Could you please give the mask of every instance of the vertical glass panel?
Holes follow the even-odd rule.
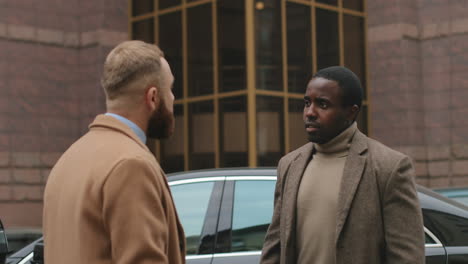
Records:
[[[211,3],[208,4],[194,7],[187,10],[187,23],[188,37],[187,41],[188,49],[188,82],[189,96],[194,96],[214,93],[213,92],[213,77],[212,30],[212,8]]]
[[[159,2],[159,9],[162,9],[170,7],[176,6],[181,4],[181,0],[161,0],[157,1]]]
[[[134,22],[132,25],[132,39],[135,40],[141,40],[148,43],[154,43],[154,20],[155,19],[151,18],[150,19],[142,20],[143,21]]]
[[[305,131],[304,123],[303,118],[304,100],[300,99],[290,99],[288,109],[289,107],[289,139],[290,147],[289,151],[295,150],[303,145],[308,142],[307,135]]]
[[[136,16],[153,12],[154,10],[154,0],[132,0],[132,16]]]
[[[256,75],[257,89],[270,90],[282,90],[282,56],[282,50],[281,41],[282,37],[281,30],[281,0],[266,0],[264,1],[257,1],[255,8],[255,26],[256,48]]]
[[[319,70],[331,66],[339,65],[340,61],[339,54],[339,42],[338,19],[338,13],[318,8],[316,10],[316,34],[317,56],[317,69]]]
[[[219,91],[229,91],[245,89],[246,87],[246,69],[245,26],[245,6],[244,1],[232,0],[218,0],[218,45],[219,82]]]
[[[368,106],[366,105],[362,105],[361,108],[360,112],[357,119],[357,122],[359,130],[365,134],[368,135]]]
[[[200,238],[205,220],[206,213],[209,205],[209,201],[213,190],[214,182],[203,182],[199,183],[183,184],[181,185],[171,186],[171,190],[176,208],[186,236],[186,255],[192,255],[197,254],[200,242]]]
[[[317,3],[322,3],[331,5],[336,6],[338,4],[338,0],[316,0]],[[343,0],[345,2],[349,0]]]
[[[363,11],[363,1],[365,0],[343,0],[343,7],[359,11]]]
[[[232,230],[232,235],[231,252],[254,251],[260,251],[262,248],[267,229],[271,221],[273,210],[273,201],[275,186],[275,181],[237,181],[235,184],[235,189],[233,209]]]
[[[311,31],[311,18],[310,7],[305,5],[287,2],[286,10],[287,12],[287,39],[288,61],[288,83],[289,91],[292,92],[303,93],[308,81],[312,74],[312,60]]]
[[[213,126],[214,122],[213,105],[213,101],[206,101],[202,102],[189,104],[190,142],[190,170],[210,168],[214,168],[214,131]]]
[[[364,38],[364,22],[363,18],[349,15],[344,15],[344,54],[345,66],[351,70],[358,76],[361,81],[363,88],[366,87],[365,53]],[[368,97],[367,96],[364,88],[364,98]]]
[[[221,136],[220,163],[221,167],[231,167],[248,166],[248,140],[247,129],[246,98],[247,97],[243,96],[239,97],[220,99],[219,103],[220,109],[220,127],[219,131]]]
[[[173,92],[176,98],[183,98],[183,70],[182,47],[182,19],[181,12],[175,12],[159,16],[159,45],[171,67],[172,72],[174,75],[175,79],[173,88]]]
[[[284,131],[283,98],[270,97],[264,96],[257,96],[257,118],[256,122],[257,130],[257,141],[258,163],[259,166],[276,166],[278,161],[284,153]]]
[[[175,127],[174,134],[169,138],[161,141],[161,165],[163,169],[166,173],[184,171],[184,130],[183,105],[174,105]]]

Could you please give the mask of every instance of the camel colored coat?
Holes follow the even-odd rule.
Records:
[[[424,249],[424,236],[422,215],[415,187],[413,169],[409,158],[367,137],[357,130],[351,144],[348,157],[346,161],[339,193],[335,242],[336,248],[336,264],[420,264],[425,262]],[[261,264],[293,264],[297,262],[296,245],[296,224],[296,207],[297,195],[302,176],[312,154],[312,143],[308,143],[302,147],[288,154],[280,160],[278,168],[278,177],[275,195],[275,204],[272,222],[267,233],[262,255]]]
[[[43,225],[45,244],[45,263],[50,264],[132,264],[169,263],[174,264],[185,263],[185,236],[179,221],[165,175],[155,158],[129,127],[111,116],[99,115],[90,126],[90,131],[76,142],[65,152],[51,171],[45,190]]]

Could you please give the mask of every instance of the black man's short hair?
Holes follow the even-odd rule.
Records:
[[[342,91],[343,106],[348,106],[357,105],[361,108],[363,96],[363,89],[360,81],[358,77],[350,70],[345,67],[339,66],[334,66],[322,69],[315,73],[312,78],[318,78],[318,77],[330,80],[337,82]]]

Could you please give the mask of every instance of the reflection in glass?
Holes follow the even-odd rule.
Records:
[[[466,246],[466,238],[468,235],[468,218],[466,218],[467,213],[462,213],[466,217],[451,214],[439,211],[428,209],[423,209],[423,214],[424,226],[428,228],[440,241],[444,246],[456,247],[457,246]],[[447,208],[455,209],[454,212],[461,212],[465,211],[448,204],[441,204]]]
[[[256,74],[257,89],[270,90],[282,90],[282,63],[281,28],[281,0],[265,0],[263,3],[262,8],[257,7],[255,10],[255,29],[256,51]]]
[[[364,19],[362,18],[350,15],[344,15],[344,56],[345,66],[351,70],[358,76],[361,81],[363,88],[366,87],[365,60],[364,33]],[[366,93],[364,93],[364,98],[366,98]]]
[[[257,116],[256,120],[257,132],[257,141],[258,163],[259,166],[276,166],[278,161],[284,153],[284,132],[283,98],[270,97],[264,96],[257,96]]]
[[[170,7],[176,6],[181,4],[181,0],[158,0],[159,4],[159,9],[162,9]]]
[[[316,10],[316,34],[317,56],[317,69],[319,70],[331,66],[339,65],[340,61],[339,54],[339,42],[338,19],[338,13],[318,8]]]
[[[316,0],[317,3],[322,3],[336,6],[338,2],[338,0]],[[345,0],[343,1],[347,1],[349,0]]]
[[[358,11],[363,11],[363,0],[344,0],[343,3],[343,7],[346,8],[352,9]]]
[[[187,41],[188,49],[188,82],[189,96],[195,96],[213,93],[213,65],[212,42],[212,10],[211,3],[187,9],[187,29],[188,37]]]
[[[361,108],[360,112],[358,116],[357,121],[358,127],[361,132],[367,135],[368,133],[368,119],[367,121],[368,106],[366,105],[362,105]]]
[[[245,89],[246,87],[246,64],[245,31],[245,6],[244,1],[222,0],[218,0],[217,4],[218,8],[218,49],[219,77],[219,91],[229,91]]]
[[[246,96],[238,97],[222,99],[219,101],[220,109],[220,130],[219,130],[221,137],[220,165],[222,167],[231,167],[248,166],[248,145],[247,126],[246,103]]]
[[[161,166],[166,173],[184,171],[184,130],[183,105],[174,105],[175,129],[173,135],[167,139],[161,140]]]
[[[273,209],[273,197],[275,186],[275,181],[237,181],[235,184],[235,190],[233,210],[232,229],[232,235],[231,252],[250,251],[254,251],[261,250],[266,233],[271,220]]]
[[[154,0],[132,0],[132,16],[136,16],[153,12],[154,10]]]
[[[176,99],[183,98],[183,70],[182,47],[182,21],[181,12],[174,12],[159,16],[159,45],[164,53],[165,57],[170,65],[173,74],[175,78],[173,89],[173,92]]]
[[[132,39],[135,40],[141,40],[148,43],[154,43],[154,20],[155,19],[151,18],[150,19],[142,20],[143,21],[134,22],[132,25]]]
[[[214,168],[214,133],[213,126],[214,122],[213,105],[213,101],[206,101],[202,102],[189,104],[190,149],[189,170],[210,168]]]
[[[290,92],[303,93],[310,77],[312,73],[312,57],[311,34],[311,28],[310,7],[305,5],[287,2],[286,10],[287,12],[287,39],[288,61],[288,86]]]
[[[200,242],[200,238],[205,219],[205,217],[208,207],[211,194],[214,186],[214,182],[202,182],[200,183],[195,183],[172,186],[171,190],[177,211],[186,236],[186,255],[192,255],[197,254]]]
[[[289,151],[295,150],[308,142],[307,136],[304,125],[303,118],[304,100],[300,99],[290,99],[288,109],[289,107],[289,141],[290,147]]]

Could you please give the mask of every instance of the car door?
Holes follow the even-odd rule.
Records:
[[[254,176],[233,176],[231,177],[226,177],[225,187],[222,202],[218,227],[218,237],[215,250],[213,257],[213,264],[255,264],[259,263],[260,257],[265,235],[272,217],[275,183],[276,177]]]
[[[169,183],[179,218],[184,229],[186,238],[186,260],[187,264],[210,264],[212,260],[216,237],[216,229],[224,182],[224,177],[214,177],[210,178],[199,178],[174,181],[169,182]]]
[[[430,230],[425,227],[424,229],[425,233],[425,248],[426,264],[439,264],[446,263],[447,261],[447,255],[446,251],[444,247],[440,241]]]

